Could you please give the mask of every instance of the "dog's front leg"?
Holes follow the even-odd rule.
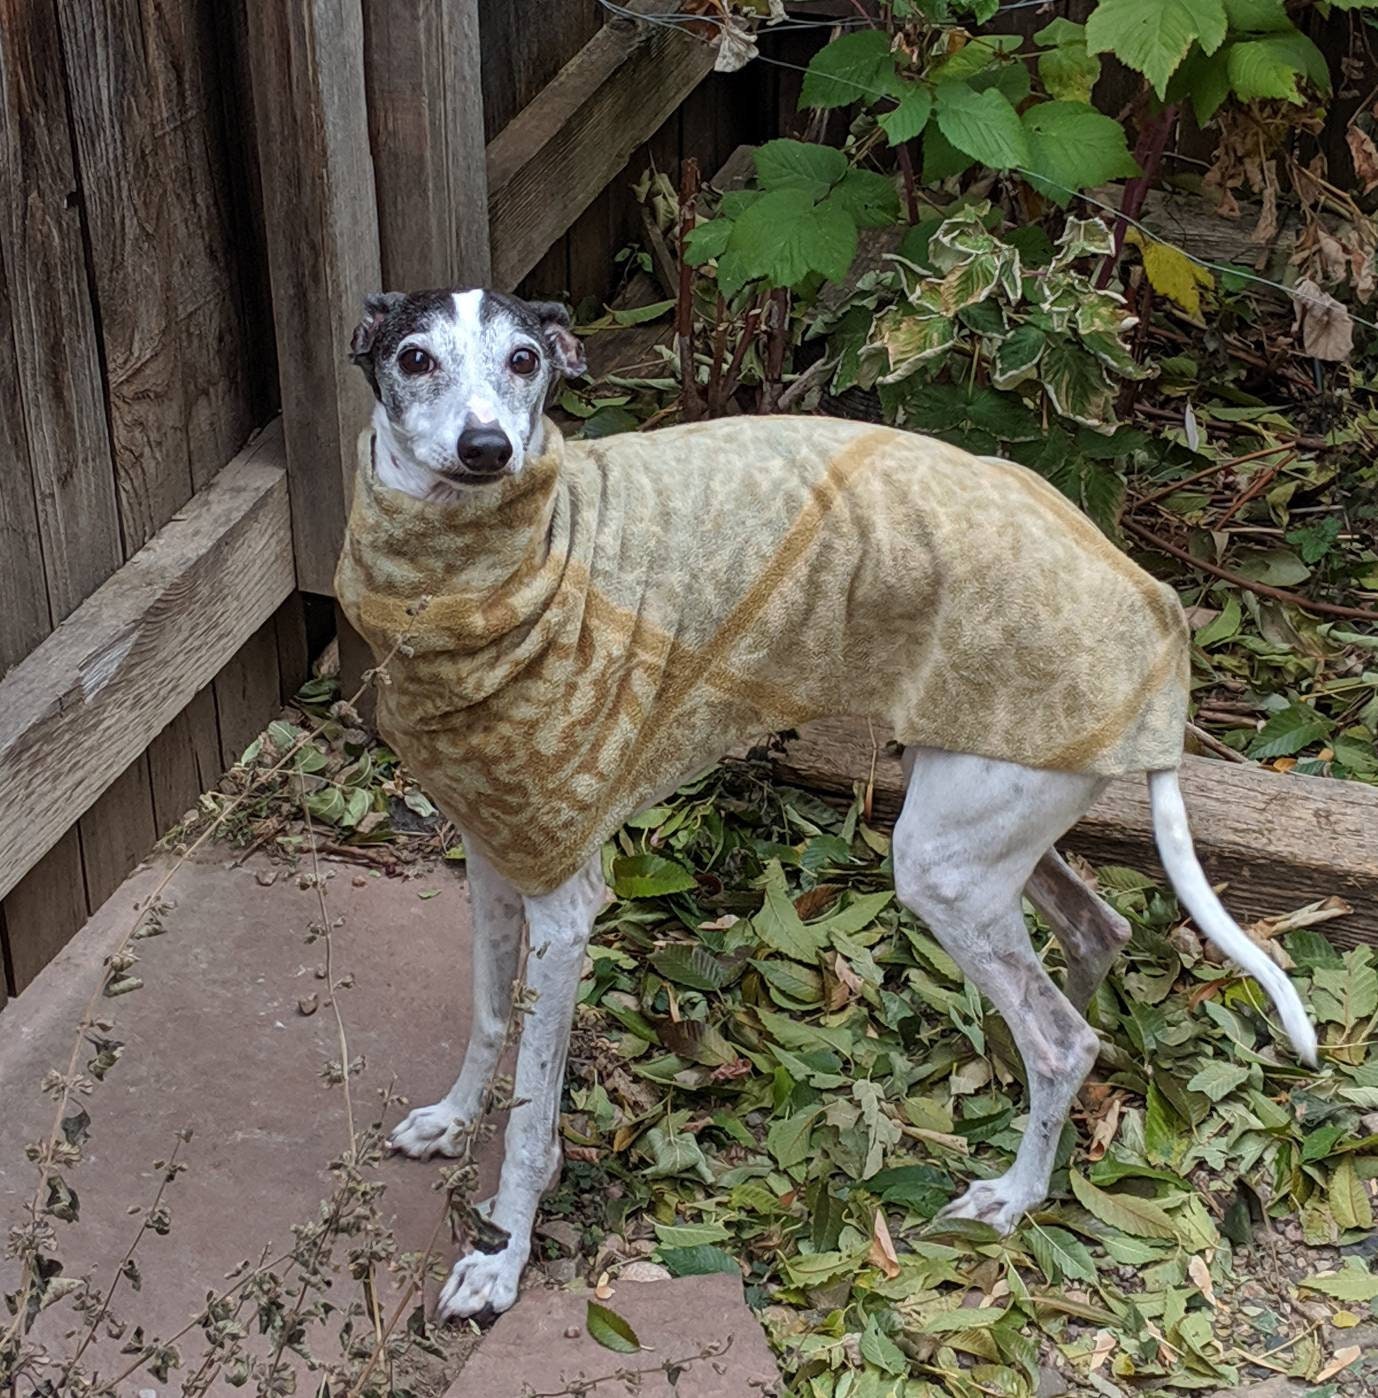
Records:
[[[485,1311],[501,1312],[513,1304],[530,1248],[531,1232],[540,1198],[559,1170],[558,1114],[569,1037],[585,947],[605,892],[597,856],[582,871],[549,894],[524,899],[530,940],[524,983],[535,999],[522,1027],[518,1053],[514,1104],[508,1123],[500,1185],[493,1204],[492,1221],[508,1233],[508,1242],[498,1253],[472,1253],[458,1260],[441,1294],[438,1308],[441,1319],[471,1317]]]
[[[481,1113],[485,1093],[498,1065],[507,1031],[522,939],[523,913],[522,898],[479,852],[469,847],[466,866],[472,915],[472,1021],[469,1039],[458,1077],[441,1101],[414,1109],[393,1131],[388,1142],[393,1149],[416,1158],[457,1154],[462,1144],[460,1131]]]

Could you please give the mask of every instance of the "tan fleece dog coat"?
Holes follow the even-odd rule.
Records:
[[[814,417],[736,418],[570,444],[547,422],[543,454],[501,482],[467,488],[453,504],[426,503],[378,484],[370,431],[362,436],[359,477],[336,583],[339,602],[391,676],[379,694],[379,729],[442,809],[521,892],[546,892],[577,871],[625,819],[734,746],[817,717],[855,714],[889,722],[901,742],[1104,776],[1178,765],[1188,693],[1187,628],[1176,594],[1137,567],[1055,489],[1027,469],[894,429]]]

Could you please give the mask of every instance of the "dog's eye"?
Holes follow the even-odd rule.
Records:
[[[425,351],[415,347],[410,347],[402,351],[398,358],[399,367],[404,374],[411,376],[417,376],[427,374],[435,368],[435,360]]]
[[[539,359],[535,351],[528,348],[523,347],[514,350],[509,358],[509,366],[513,372],[525,377],[534,374],[539,366]]]

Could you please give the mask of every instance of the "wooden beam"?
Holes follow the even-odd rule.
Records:
[[[1200,859],[1214,882],[1227,884],[1224,900],[1235,915],[1249,920],[1279,914],[1333,894],[1350,902],[1354,912],[1323,927],[1332,940],[1343,945],[1378,944],[1378,789],[1355,782],[1274,773],[1260,768],[1187,755],[1181,769],[1181,784]],[[897,756],[886,750],[889,733],[877,727],[874,740],[866,725],[849,720],[829,720],[805,726],[774,764],[781,779],[825,792],[847,794],[874,772],[873,811],[881,824],[894,822],[903,800],[903,773]],[[1116,779],[1060,845],[1096,863],[1159,868],[1151,832],[1146,781],[1137,777]]]
[[[349,361],[348,348],[364,295],[381,288],[377,213],[365,94],[363,25],[360,0],[248,0],[251,61],[289,477],[298,586],[306,591],[330,593],[356,461],[357,436],[367,422],[372,399],[362,375]]]
[[[484,286],[490,282],[489,227],[477,0],[390,0],[365,8],[365,66],[369,126],[373,149],[383,155],[375,169],[383,286],[399,290],[452,286]]]
[[[7,893],[93,804],[278,606],[293,586],[291,536],[282,436],[276,422],[226,466],[220,474],[21,663],[0,680],[0,787],[7,799],[0,807],[0,897]]]
[[[554,80],[487,145],[487,164],[493,282],[503,289],[513,288],[627,163],[634,149],[648,139],[712,69],[717,51],[706,42],[670,25],[611,21],[564,66]],[[641,0],[640,8],[663,11],[666,0]]]

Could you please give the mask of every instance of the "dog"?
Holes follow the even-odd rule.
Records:
[[[457,1080],[441,1101],[412,1110],[390,1135],[393,1149],[418,1159],[455,1152],[460,1126],[474,1119],[503,1048],[526,930],[525,987],[535,998],[522,1026],[504,1160],[491,1215],[507,1244],[459,1258],[438,1300],[442,1319],[502,1312],[515,1301],[539,1201],[562,1167],[557,1125],[566,1053],[586,943],[605,897],[600,850],[623,821],[741,742],[827,713],[860,712],[891,721],[904,745],[908,789],[892,841],[895,890],[1008,1023],[1028,1071],[1028,1123],[1009,1171],[971,1184],[945,1211],[1008,1232],[1046,1195],[1062,1124],[1099,1047],[1083,1013],[1130,930],[1052,848],[1116,773],[1146,771],[1155,838],[1171,884],[1203,933],[1268,991],[1297,1055],[1314,1066],[1318,1040],[1292,984],[1226,913],[1196,860],[1176,775],[1186,712],[1189,636],[1175,593],[1143,573],[1056,491],[1024,468],[909,433],[822,418],[738,418],[567,445],[544,412],[557,383],[585,369],[565,308],[476,289],[369,296],[350,350],[376,395],[336,582],[339,601],[389,673],[379,695],[379,729],[464,835],[474,924],[471,1036]],[[1048,918],[1069,968],[1059,988],[1032,949],[1021,910],[1025,896]]]

